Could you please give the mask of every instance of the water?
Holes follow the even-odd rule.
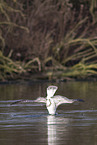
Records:
[[[55,145],[96,145],[97,143],[97,83],[95,82],[79,82],[57,83],[35,83],[27,82],[29,83],[14,84],[4,85],[0,85],[0,145]],[[46,88],[50,85],[57,85],[59,88],[56,93],[57,94],[68,96],[68,98],[78,98],[83,99],[86,101],[84,102],[71,104],[67,104],[59,106],[57,110],[57,115],[53,116],[49,115],[44,104],[32,103],[23,104],[19,104],[12,106],[9,104],[16,100],[21,99],[35,99],[39,96],[46,96]]]

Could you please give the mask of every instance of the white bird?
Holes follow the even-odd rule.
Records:
[[[56,114],[56,110],[59,105],[68,103],[72,103],[76,101],[79,101],[84,102],[84,100],[80,99],[68,99],[68,98],[63,96],[57,95],[54,96],[55,93],[58,88],[57,86],[49,86],[47,89],[47,97],[46,98],[42,97],[39,97],[35,100],[19,100],[15,102],[14,101],[11,105],[18,103],[33,102],[45,103],[49,114],[51,115],[55,115]]]

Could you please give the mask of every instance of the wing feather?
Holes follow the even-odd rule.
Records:
[[[46,103],[46,98],[42,97],[38,97],[35,101],[34,99],[34,102],[45,103]]]
[[[56,103],[56,107],[57,107],[62,104],[68,103],[72,103],[77,101],[84,102],[84,100],[80,99],[69,99],[66,97],[58,95],[54,96],[54,102]]]
[[[25,100],[21,99],[23,100],[18,100],[10,104],[11,105],[13,105],[21,103],[34,102],[34,100]]]
[[[35,100],[18,100],[10,104],[11,105],[13,105],[21,103],[30,103],[28,102],[33,103],[33,102],[40,103],[46,103],[46,98],[42,97],[39,97]]]

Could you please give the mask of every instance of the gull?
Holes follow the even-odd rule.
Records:
[[[10,105],[13,105],[19,103],[33,102],[44,103],[46,104],[46,108],[47,108],[49,114],[51,115],[55,115],[56,113],[56,109],[57,109],[59,105],[64,104],[71,103],[69,104],[76,102],[76,101],[83,102],[85,101],[81,99],[69,99],[66,97],[60,95],[56,95],[54,96],[55,93],[58,88],[57,86],[49,86],[47,89],[47,97],[46,98],[42,97],[39,97],[35,100],[19,100],[15,102],[14,102]]]

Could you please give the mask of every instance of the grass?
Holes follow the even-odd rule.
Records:
[[[97,30],[96,13],[94,13],[95,7],[94,1],[89,1],[88,5],[81,1],[79,10],[74,8],[73,2],[66,0],[61,1],[59,0],[55,2],[53,0],[47,1],[43,1],[33,0],[33,2],[23,0],[21,3],[19,0],[7,1],[0,1],[0,49],[1,47],[0,54],[0,80],[5,80],[21,78],[26,75],[30,76],[34,76],[35,74],[39,74],[40,76],[39,78],[49,79],[49,80],[53,79],[57,80],[58,79],[63,79],[61,80],[72,78],[86,78],[92,76],[96,76],[97,74]]]

